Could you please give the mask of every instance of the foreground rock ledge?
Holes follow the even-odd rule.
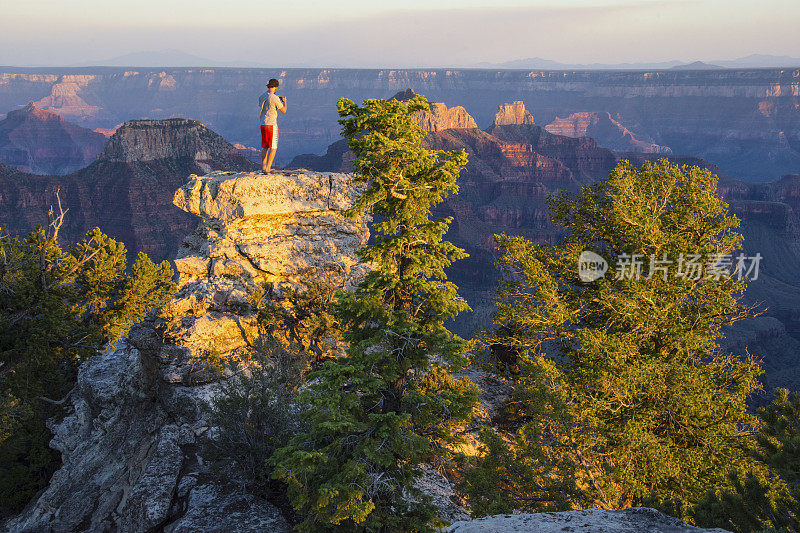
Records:
[[[179,208],[207,219],[214,219],[227,223],[240,219],[320,212],[340,212],[349,208],[359,189],[353,185],[348,174],[323,172],[310,172],[302,169],[295,171],[276,171],[268,175],[257,172],[244,173],[216,172],[203,176],[192,175],[187,183],[176,192],[174,202]]]
[[[514,532],[557,533],[567,532],[578,533],[730,533],[722,529],[705,529],[692,526],[676,518],[665,515],[656,510],[647,508],[631,508],[618,511],[608,511],[596,509],[569,511],[565,512],[491,516],[473,520],[456,522],[446,529],[445,533],[510,533]]]
[[[257,286],[270,286],[278,295],[284,287],[301,287],[311,281],[322,281],[348,288],[359,282],[368,269],[356,259],[356,251],[365,245],[369,236],[366,217],[348,218],[343,214],[360,192],[348,174],[301,171],[277,171],[274,174],[218,172],[203,176],[190,176],[188,182],[175,193],[174,205],[201,218],[197,229],[184,240],[174,262],[179,275],[179,291],[164,311],[176,318],[165,324],[164,339],[181,348],[162,358],[164,378],[169,381],[185,383],[189,377],[183,360],[196,357],[210,346],[223,355],[235,357],[251,348],[255,338],[254,313],[246,311],[250,292]]]

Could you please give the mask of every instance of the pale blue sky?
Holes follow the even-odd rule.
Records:
[[[799,56],[800,0],[562,0],[558,2],[511,0],[490,3],[485,0],[345,0],[325,2],[307,0],[273,1],[237,0],[4,0],[0,22],[0,65],[46,65],[83,63],[146,50],[176,49],[216,61],[251,61],[277,66],[456,66],[537,57],[572,63],[729,59],[754,53]]]

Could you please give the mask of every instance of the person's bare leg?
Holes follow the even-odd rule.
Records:
[[[267,166],[267,155],[268,151],[266,148],[262,148],[261,155],[261,163],[262,171],[266,173],[267,171],[268,173]]]
[[[269,173],[271,170],[272,165],[276,152],[277,148],[273,148],[269,149],[269,154],[266,165],[265,172]]]

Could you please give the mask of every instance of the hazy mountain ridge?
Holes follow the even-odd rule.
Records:
[[[764,54],[752,54],[747,56],[731,59],[678,60],[605,63],[600,62],[588,63],[570,63],[537,57],[495,62],[484,62],[468,65],[462,65],[458,68],[548,69],[553,70],[578,69],[601,70],[642,70],[684,68],[696,65],[705,65],[709,68],[775,68],[800,66],[800,58],[787,56]],[[177,49],[134,51],[113,57],[90,60],[66,66],[172,67],[248,67],[261,68],[269,66],[259,61],[224,60],[205,58]],[[306,68],[305,65],[286,65],[293,68]],[[348,68],[362,68],[356,65]]]
[[[74,66],[109,66],[160,67],[264,67],[263,63],[244,61],[221,61],[200,57],[177,49],[163,49],[165,50],[133,52],[110,58],[80,62]]]
[[[721,60],[683,61],[675,60],[656,62],[600,63],[566,63],[535,57],[495,63],[484,62],[474,65],[479,68],[536,69],[562,70],[569,69],[604,70],[641,70],[664,69],[680,69],[704,65],[710,68],[727,68],[731,69],[750,68],[775,68],[800,66],[800,59],[795,57],[760,54],[753,54],[735,59]]]

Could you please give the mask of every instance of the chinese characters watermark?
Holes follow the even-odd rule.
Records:
[[[676,257],[669,257],[665,252],[662,256],[624,253],[617,256],[613,279],[618,280],[646,280],[656,277],[666,280],[670,274],[675,278],[693,280],[707,279],[711,280],[734,279],[738,281],[743,279],[758,280],[760,264],[763,258],[760,253],[750,256],[741,253],[737,255],[729,254],[712,254],[708,255],[681,253]],[[593,252],[586,250],[580,254],[578,272],[581,281],[590,282],[602,278],[609,269],[608,262],[601,256]]]

